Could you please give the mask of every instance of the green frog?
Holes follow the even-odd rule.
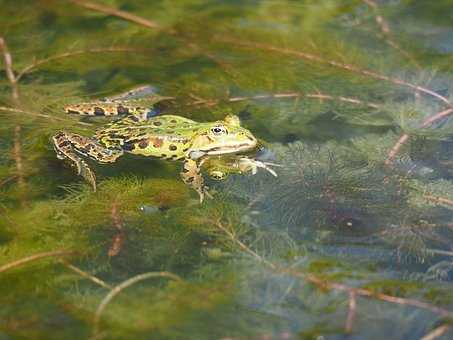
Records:
[[[96,191],[96,181],[94,173],[82,157],[87,157],[100,163],[112,163],[125,153],[129,153],[175,161],[183,161],[181,176],[184,182],[197,191],[201,202],[208,193],[201,172],[201,165],[208,160],[209,174],[215,179],[222,179],[222,174],[248,172],[255,173],[257,168],[265,168],[275,176],[275,172],[264,163],[242,156],[235,156],[223,162],[219,157],[226,155],[235,155],[253,151],[257,146],[257,140],[251,132],[240,125],[239,117],[228,114],[223,120],[201,123],[176,115],[156,115],[155,104],[172,98],[159,96],[152,94],[146,100],[134,98],[134,93],[140,90],[127,91],[126,94],[96,102],[65,106],[66,113],[96,116],[110,116],[125,115],[125,117],[112,122],[97,130],[92,138],[73,133],[62,131],[52,137],[58,159],[69,159],[75,166],[78,172]],[[210,157],[214,157],[217,161],[209,162]]]

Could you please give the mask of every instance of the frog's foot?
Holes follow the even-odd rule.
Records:
[[[68,159],[72,161],[72,165],[76,167],[78,175],[82,176],[92,187],[95,192],[96,190],[96,178],[94,173],[89,167],[85,161],[78,156],[71,144],[68,140],[64,132],[61,132],[53,137],[54,148],[56,152],[59,159]]]
[[[83,177],[92,186],[94,191],[96,191],[96,180],[94,172],[89,167],[87,164],[79,155],[87,156],[101,163],[109,163],[114,161],[123,154],[123,150],[111,149],[105,148],[92,139],[71,133],[61,132],[52,137],[55,150],[59,159],[69,159],[76,168],[77,170],[77,174]]]
[[[150,85],[143,85],[131,89],[123,93],[108,97],[103,100],[108,101],[122,101],[134,99],[138,99],[151,96],[156,95],[157,91],[157,90],[154,86]]]
[[[204,184],[204,180],[200,172],[200,167],[195,160],[189,159],[184,162],[182,173],[180,173],[183,180],[187,185],[189,185],[199,194],[200,202],[201,203],[203,202],[205,195],[210,198],[212,198],[207,189],[208,189]]]
[[[247,172],[251,171],[254,176],[257,172],[258,168],[262,168],[266,170],[275,177],[278,177],[277,173],[273,170],[270,166],[280,167],[281,165],[273,163],[267,162],[263,162],[245,157],[243,157],[239,159],[239,167],[242,172]]]

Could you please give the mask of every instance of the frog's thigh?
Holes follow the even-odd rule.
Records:
[[[95,140],[91,138],[85,137],[77,134],[65,132],[61,132],[60,134],[64,140],[69,143],[74,150],[78,153],[83,155],[89,157],[94,160],[101,163],[111,163],[115,161],[119,157],[124,153],[121,149],[107,148],[101,145]]]
[[[203,178],[200,173],[200,169],[196,161],[192,160],[193,159],[189,159],[184,162],[182,173],[181,171],[181,176],[184,182],[189,185],[196,190],[200,197],[200,204],[203,201],[205,192],[204,182]]]
[[[59,159],[69,159],[76,166],[78,175],[82,176],[86,181],[92,185],[94,191],[96,191],[96,179],[94,174],[85,161],[78,156],[70,139],[65,132],[61,132],[52,137],[53,141],[55,150]]]

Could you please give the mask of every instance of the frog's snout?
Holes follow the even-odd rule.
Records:
[[[244,133],[246,139],[248,139],[253,146],[256,146],[258,142],[257,141],[257,140],[253,134],[249,132],[245,132],[247,133]]]

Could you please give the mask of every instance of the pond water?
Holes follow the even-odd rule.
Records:
[[[0,286],[0,339],[383,339],[443,339],[452,338],[453,304],[453,155],[452,42],[453,18],[450,0],[324,0],[274,1],[154,0],[54,1],[0,0]],[[96,176],[97,192],[66,161],[57,158],[51,140],[60,130],[88,137],[112,119],[65,114],[63,107],[115,95],[144,84],[161,96],[173,97],[155,105],[153,113],[178,115],[199,122],[215,122],[233,113],[258,138],[260,147],[247,157],[254,162],[270,162],[278,177],[259,167],[257,173],[231,174],[223,181],[215,181],[202,169],[211,196],[200,205],[197,193],[179,179],[183,163],[128,154],[109,165],[86,160]]]

